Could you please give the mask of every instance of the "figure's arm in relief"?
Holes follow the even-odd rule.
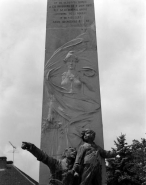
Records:
[[[95,90],[93,86],[91,84],[90,86],[91,82],[89,82],[88,77],[85,77],[82,73],[79,77],[80,81],[91,91],[94,92]]]
[[[65,71],[62,75],[62,79],[61,84],[62,86],[66,81],[66,73]]]
[[[55,165],[56,167],[57,160],[49,156],[44,152],[38,148],[33,144],[26,142],[22,142],[22,144],[21,148],[28,151],[36,157],[38,161],[40,161],[47,165],[50,169],[54,168]]]

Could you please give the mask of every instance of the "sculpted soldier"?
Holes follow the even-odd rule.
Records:
[[[86,130],[82,132],[82,138],[84,142],[79,148],[76,158],[75,163],[73,168],[73,172],[79,173],[81,180],[80,185],[101,185],[102,183],[102,170],[101,157],[104,158],[110,158],[114,157],[119,154],[118,153],[104,150],[99,146],[94,143],[95,136],[95,132],[91,130],[87,129]]]
[[[50,181],[50,185],[77,185],[77,182],[75,182],[75,177],[74,179],[73,175],[71,168],[72,169],[77,153],[75,148],[70,147],[65,150],[61,160],[58,160],[48,155],[44,152],[38,148],[33,144],[25,142],[22,142],[22,144],[21,148],[28,151],[34,155],[37,159],[38,160],[42,162],[48,166],[50,170],[51,176]]]

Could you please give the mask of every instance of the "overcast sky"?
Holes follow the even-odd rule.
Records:
[[[8,153],[12,150],[9,140],[16,146],[19,153],[15,153],[15,165],[23,171],[38,181],[39,164],[33,156],[20,148],[22,141],[28,141],[33,143],[39,147],[40,145],[41,122],[42,106],[43,80],[44,59],[45,47],[46,0],[0,0],[0,156],[7,156],[8,160],[12,160],[12,153]],[[146,40],[146,31],[145,0],[95,0],[95,6],[99,67],[100,81],[104,138],[105,148],[109,150],[114,146],[114,141],[121,133],[126,134],[127,142],[130,144],[133,139],[138,139],[146,137],[146,118],[145,114],[146,108],[146,64],[145,60]]]

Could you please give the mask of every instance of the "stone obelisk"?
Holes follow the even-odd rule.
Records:
[[[47,5],[47,13],[46,36],[45,58],[44,79],[43,99],[41,144],[41,148],[49,155],[59,159],[63,153],[64,149],[70,146],[78,148],[82,142],[81,135],[82,131],[88,128],[94,130],[96,133],[95,143],[103,147],[103,132],[101,112],[100,90],[99,81],[98,64],[97,53],[96,30],[95,25],[94,4],[94,0],[48,0]],[[49,185],[49,168],[41,163],[40,168],[40,179],[39,181],[40,185]],[[69,55],[74,55],[75,60],[71,62],[67,60]],[[103,162],[103,171],[105,170],[104,160]],[[103,182],[105,173],[103,172]]]

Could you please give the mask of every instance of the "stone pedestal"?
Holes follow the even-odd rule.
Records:
[[[100,90],[98,68],[97,52],[96,33],[95,25],[94,6],[93,0],[48,0],[47,7],[46,42],[45,58],[44,79],[42,122],[41,145],[41,149],[42,149],[52,156],[59,159],[63,153],[64,149],[70,146],[78,148],[82,142],[81,135],[81,131],[87,128],[94,130],[96,133],[95,143],[103,147],[103,132],[101,112]],[[49,180],[49,168],[41,163],[40,168],[40,185],[47,185]],[[104,185],[105,169],[104,160],[103,163],[103,183]],[[72,54],[74,61],[68,60]]]

